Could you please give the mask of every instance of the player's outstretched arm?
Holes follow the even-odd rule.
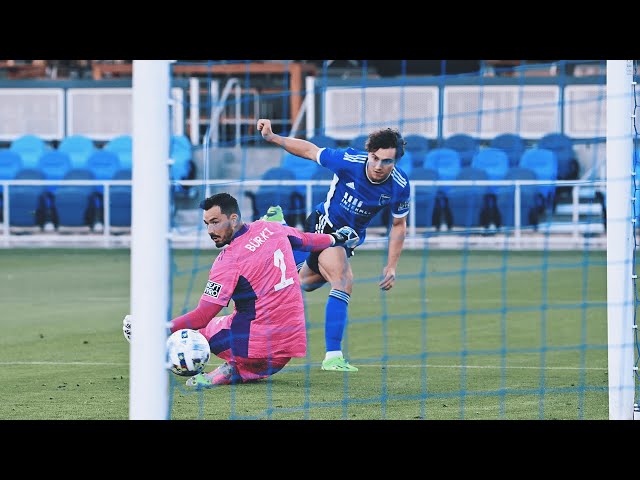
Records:
[[[319,152],[319,147],[308,141],[291,137],[283,137],[277,134],[272,131],[271,121],[268,119],[259,119],[257,123],[257,130],[261,132],[263,138],[268,142],[278,145],[288,152],[299,157],[311,160],[316,161],[318,150]]]

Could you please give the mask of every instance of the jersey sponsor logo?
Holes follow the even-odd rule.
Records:
[[[355,185],[354,182],[349,182],[345,184],[347,185],[346,186],[352,189],[355,189]]]
[[[405,201],[400,203],[398,209],[399,211],[407,209],[409,209],[410,204],[409,201]]]
[[[222,285],[215,282],[209,281],[208,281],[204,291],[204,294],[214,298],[218,298]]]
[[[390,195],[382,194],[379,199],[379,204],[381,205],[385,205],[389,203],[391,199]]]
[[[360,215],[369,216],[373,215],[368,209],[362,208],[363,204],[363,201],[352,195],[347,192],[346,191],[342,199],[341,198],[340,206],[350,212]]]

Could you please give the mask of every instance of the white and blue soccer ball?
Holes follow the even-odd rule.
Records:
[[[200,332],[190,329],[183,329],[175,332],[168,337],[166,343],[168,359],[168,368],[175,374],[179,376],[192,376],[202,372],[210,359],[211,353],[209,344],[206,338]]]

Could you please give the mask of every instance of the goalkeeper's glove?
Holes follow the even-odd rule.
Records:
[[[360,239],[356,231],[352,228],[347,226],[343,226],[335,232],[329,234],[334,238],[334,242],[333,246],[343,246],[349,248],[354,248],[357,246]]]
[[[125,339],[130,343],[131,339],[132,315],[128,314],[124,317],[123,322],[123,326],[122,328]]]

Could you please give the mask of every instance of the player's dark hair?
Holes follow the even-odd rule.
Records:
[[[368,138],[365,144],[365,149],[369,152],[374,152],[381,148],[385,149],[390,148],[396,148],[396,160],[400,159],[404,154],[404,148],[406,143],[397,129],[387,128],[383,128],[369,134]]]
[[[219,206],[222,213],[228,217],[232,214],[236,213],[240,219],[241,215],[237,200],[231,195],[225,192],[222,193],[218,193],[211,196],[202,201],[199,206],[204,210],[208,210],[214,206]]]

